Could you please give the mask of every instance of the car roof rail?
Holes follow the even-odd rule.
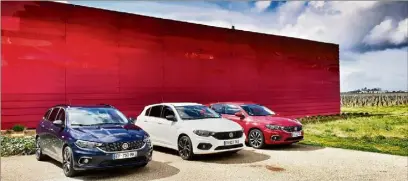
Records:
[[[69,105],[67,104],[58,104],[54,106],[52,107],[69,107]]]
[[[105,104],[101,103],[103,104],[98,104],[100,105],[108,107],[115,108],[115,107],[109,104]]]

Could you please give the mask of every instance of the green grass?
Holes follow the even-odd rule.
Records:
[[[351,149],[366,151],[408,156],[408,116],[407,114],[408,106],[396,106],[394,107],[374,107],[352,108],[342,108],[342,112],[355,113],[362,112],[371,113],[367,116],[358,116],[354,115],[349,117],[340,117],[337,119],[329,121],[321,121],[304,123],[305,140],[300,143],[321,146],[333,147]]]

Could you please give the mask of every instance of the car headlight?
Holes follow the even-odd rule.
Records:
[[[214,135],[215,133],[210,131],[200,130],[195,130],[192,132],[199,136],[208,137]]]
[[[81,140],[77,140],[75,143],[75,145],[81,148],[90,149],[94,148],[98,146],[102,146],[104,144],[100,143],[87,141]]]
[[[285,128],[283,126],[268,124],[267,123],[266,128],[267,128],[271,130],[282,130]]]
[[[145,135],[143,139],[144,142],[146,143],[150,143],[150,139],[149,135]]]

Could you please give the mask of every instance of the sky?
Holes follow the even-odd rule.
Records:
[[[118,11],[182,21],[220,27],[230,28],[234,25],[235,29],[279,35],[339,44],[340,48],[340,73],[341,91],[349,91],[365,87],[370,88],[378,87],[387,90],[408,90],[408,2],[363,1],[249,1],[126,1],[62,1],[68,3]]]

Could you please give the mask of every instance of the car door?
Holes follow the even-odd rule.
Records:
[[[160,139],[160,127],[162,123],[157,120],[160,119],[161,113],[163,106],[161,105],[154,105],[156,106],[152,106],[148,116],[146,117],[146,121],[145,125],[149,125],[147,126],[148,130],[149,135],[150,133],[151,141],[154,143],[152,144],[157,144],[161,145],[163,144],[163,140]]]
[[[44,131],[43,136],[42,143],[43,141],[44,146],[42,147],[44,151],[45,152],[51,157],[58,160],[59,159],[57,155],[56,156],[56,151],[54,150],[53,145],[52,131],[53,127],[54,127],[53,122],[56,118],[60,109],[61,108],[56,107],[54,108],[53,108],[47,120],[48,121],[45,121],[43,126],[42,126]]]
[[[44,115],[37,129],[37,134],[40,140],[40,146],[43,150],[44,154],[45,152],[46,154],[49,149],[45,146],[49,145],[45,143],[47,143],[47,134],[48,128],[50,124],[49,125],[49,120],[48,120],[53,109],[54,108],[50,108]]]
[[[147,107],[145,108],[146,110],[141,113],[136,119],[136,120],[135,124],[140,127],[147,132],[150,133],[151,126],[149,120],[149,114],[151,110],[151,107]]]
[[[65,109],[61,108],[60,109],[55,120],[61,120],[62,124],[63,125],[57,125],[53,124],[49,127],[51,127],[50,131],[51,147],[51,151],[53,151],[55,155],[60,159],[58,160],[62,160],[62,149],[64,142],[64,130],[66,127],[66,114]]]
[[[161,117],[157,120],[159,123],[159,129],[160,140],[164,141],[163,142],[163,144],[165,144],[170,147],[176,147],[177,141],[177,119],[175,114],[175,110],[172,107],[168,106],[163,106]],[[175,117],[175,120],[167,120],[165,116],[172,115]]]
[[[241,127],[244,127],[245,122],[245,118],[241,118],[235,115],[235,113],[239,112],[243,112],[243,111],[239,106],[230,104],[225,104],[224,107],[224,112],[223,117],[224,117],[237,123],[241,125]]]

